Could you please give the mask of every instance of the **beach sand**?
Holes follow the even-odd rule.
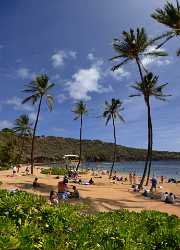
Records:
[[[68,183],[68,186],[71,190],[73,185],[76,185],[80,193],[80,200],[76,201],[70,200],[66,202],[77,204],[78,203],[88,205],[88,211],[92,213],[99,211],[110,211],[124,208],[131,211],[154,210],[165,212],[176,215],[180,217],[180,183],[174,184],[164,183],[162,189],[158,188],[156,192],[173,192],[177,197],[176,205],[167,204],[159,200],[149,199],[144,198],[141,193],[132,192],[130,184],[128,182],[122,184],[121,182],[111,183],[107,175],[102,175],[102,178],[96,178],[90,173],[84,175],[80,175],[82,180],[88,180],[92,177],[95,182],[95,185],[83,185]],[[57,191],[57,184],[59,180],[55,178],[55,176],[48,175],[44,175],[40,173],[40,169],[35,169],[33,176],[22,176],[16,175],[14,178],[9,176],[13,174],[11,170],[5,171],[0,171],[0,181],[3,183],[0,187],[2,189],[10,189],[15,188],[40,195],[48,197],[51,190]],[[38,181],[40,185],[39,189],[34,191],[32,188],[32,183],[35,177],[38,177]],[[19,170],[24,172],[24,167]]]

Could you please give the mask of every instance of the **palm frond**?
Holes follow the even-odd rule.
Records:
[[[124,60],[120,63],[112,67],[111,70],[114,71],[118,69],[128,62],[130,59],[128,58]]]

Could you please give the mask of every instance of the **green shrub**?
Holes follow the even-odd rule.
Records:
[[[116,249],[131,250],[161,250],[165,249],[170,250],[180,250],[180,221],[178,217],[174,216],[169,216],[168,214],[152,211],[146,211],[139,213],[122,210],[111,212],[100,212],[93,215],[88,215],[78,206],[74,206],[67,204],[61,204],[57,207],[50,206],[44,198],[23,192],[8,192],[0,189],[0,249],[10,249],[27,250],[31,249],[46,250],[75,249],[82,250],[86,249],[95,250],[112,250]]]
[[[68,174],[68,170],[64,168],[52,167],[54,168],[45,169],[41,170],[41,173],[44,174],[59,175],[64,175]]]

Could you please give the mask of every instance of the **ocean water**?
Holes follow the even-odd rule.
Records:
[[[180,161],[172,160],[168,160],[164,161],[152,161],[151,174],[151,176],[155,175],[156,176],[160,176],[162,175],[168,178],[170,177],[173,178],[180,179]],[[114,170],[122,172],[130,172],[130,171],[134,172],[138,175],[142,175],[144,168],[144,161],[134,161],[130,162],[116,162],[114,168]],[[88,162],[83,164],[83,167],[97,170],[104,169],[110,169],[112,164],[111,162]]]

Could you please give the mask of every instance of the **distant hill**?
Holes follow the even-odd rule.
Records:
[[[79,143],[78,139],[49,136],[40,136],[42,137],[37,136],[35,144],[35,159],[37,162],[50,161],[61,160],[64,154],[78,154],[79,150]],[[87,161],[111,161],[113,154],[113,144],[105,142],[98,140],[83,140],[83,159]],[[117,147],[117,161],[135,161],[144,160],[146,155],[146,150],[142,149],[132,148],[119,145]],[[169,159],[180,160],[180,152],[157,151],[153,151],[153,160],[165,160]],[[23,156],[23,160],[26,161],[30,159],[31,145],[31,138],[27,137],[25,139],[25,148]],[[0,132],[0,141],[5,142],[10,139],[5,133]],[[11,136],[11,139],[15,139],[17,141],[17,145],[21,143],[21,138],[15,136]]]

